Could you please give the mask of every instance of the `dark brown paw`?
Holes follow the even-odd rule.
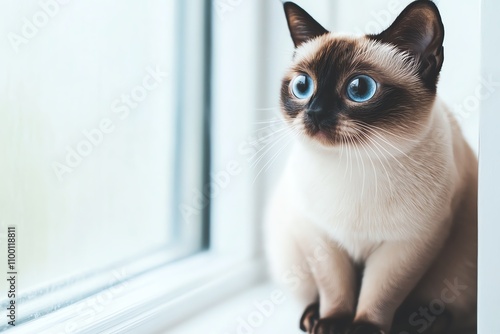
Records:
[[[316,323],[319,319],[319,303],[313,303],[308,306],[303,313],[303,314],[300,320],[300,329],[305,332],[312,333],[312,331]]]
[[[386,334],[376,326],[370,323],[366,322],[357,322],[353,324],[352,324],[347,333],[350,334]]]
[[[335,316],[333,317],[319,319],[313,329],[312,334],[345,334],[348,328],[352,321],[352,316]]]

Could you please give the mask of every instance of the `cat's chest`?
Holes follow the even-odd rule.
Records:
[[[426,229],[425,215],[418,210],[425,204],[418,201],[424,200],[414,194],[414,190],[419,186],[406,177],[406,184],[399,181],[397,177],[381,170],[372,169],[355,163],[347,165],[334,160],[322,159],[317,160],[298,155],[291,159],[292,168],[290,168],[288,178],[291,184],[289,196],[294,205],[306,219],[316,224],[338,241],[347,245],[362,245],[365,240],[367,246],[351,250],[361,254],[380,242],[391,240],[397,240],[403,234],[406,238],[417,237]]]
[[[385,186],[379,185],[376,196],[372,180],[360,181],[357,175],[352,178],[337,174],[333,171],[324,171],[324,174],[316,173],[303,177],[299,180],[295,180],[291,197],[296,201],[296,207],[309,219],[335,234],[346,239],[367,234],[369,227],[377,227],[376,231],[372,230],[370,235],[374,236],[374,232],[382,233],[385,228],[384,222],[388,222],[393,215],[398,215],[395,208],[390,203],[389,196],[384,188]]]

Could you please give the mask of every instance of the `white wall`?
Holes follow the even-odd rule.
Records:
[[[480,171],[479,190],[479,308],[479,333],[500,333],[500,320],[498,316],[500,293],[498,286],[500,279],[499,243],[500,229],[499,218],[500,190],[500,179],[499,175],[500,167],[499,128],[500,120],[500,93],[497,86],[493,94],[483,101],[481,112],[480,129],[480,136],[481,144],[479,154],[479,167]],[[494,81],[500,84],[500,68],[497,57],[500,53],[500,47],[498,33],[498,18],[500,14],[500,3],[495,0],[483,0],[482,9],[482,37],[481,41],[482,59],[482,77],[493,77]]]

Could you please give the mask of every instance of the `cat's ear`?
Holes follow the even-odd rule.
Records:
[[[443,48],[444,32],[444,28],[439,11],[435,4],[429,0],[418,0],[407,6],[390,27],[378,35],[369,36],[380,41],[395,45],[399,48],[409,52],[418,62],[420,74],[425,83],[431,87],[435,87],[439,73],[443,64],[444,52]]]
[[[284,2],[284,9],[292,39],[296,47],[300,46],[301,44],[318,36],[319,36],[329,32],[324,28],[316,21],[304,10],[300,7],[294,3],[290,2]]]

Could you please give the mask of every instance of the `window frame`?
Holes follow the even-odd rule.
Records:
[[[191,245],[192,253],[208,249],[210,241],[210,204],[209,200],[199,211],[193,196],[199,194],[195,190],[203,191],[203,186],[207,181],[210,169],[210,138],[209,134],[210,114],[210,92],[208,83],[210,76],[210,65],[211,13],[209,0],[200,0],[195,3],[202,6],[188,7],[188,3],[184,1],[177,1],[177,33],[175,46],[176,62],[175,85],[176,89],[175,124],[176,133],[173,176],[171,176],[174,192],[173,211],[171,215],[174,239],[178,245]],[[194,208],[196,214],[183,214],[183,210],[191,210]]]

